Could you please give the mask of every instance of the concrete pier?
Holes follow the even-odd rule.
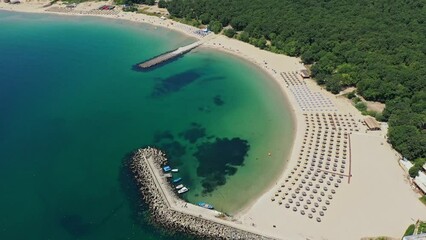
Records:
[[[201,45],[203,43],[200,41],[193,43],[179,48],[173,51],[165,53],[151,59],[138,64],[137,65],[139,68],[144,69],[148,69],[162,63],[166,62],[182,55]]]
[[[150,210],[152,220],[156,223],[170,230],[178,232],[182,232],[196,236],[202,239],[243,239],[247,240],[268,239],[272,239],[259,233],[254,229],[248,227],[237,223],[230,220],[218,212],[199,207],[195,205],[185,202],[179,198],[171,187],[160,168],[168,163],[164,153],[157,149],[149,148],[139,149],[134,153],[130,166],[134,174],[143,198]]]

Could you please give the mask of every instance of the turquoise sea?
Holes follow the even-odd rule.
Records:
[[[140,202],[140,196],[124,164],[132,150],[144,146],[155,146],[166,150],[171,165],[180,169],[176,177],[181,177],[190,190],[184,197],[190,202],[205,201],[212,204],[219,210],[232,214],[245,206],[267,186],[272,184],[284,166],[293,138],[293,124],[290,112],[275,83],[256,67],[235,57],[211,50],[200,48],[166,65],[147,72],[133,71],[132,66],[136,63],[194,41],[180,34],[151,26],[122,21],[85,17],[65,17],[46,15],[0,12],[0,239],[187,239],[186,236],[170,236],[148,223],[149,216]]]

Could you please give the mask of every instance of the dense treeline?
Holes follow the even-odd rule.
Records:
[[[236,38],[268,50],[293,56],[300,56],[304,63],[310,65],[312,73],[317,82],[324,85],[330,92],[337,93],[347,86],[355,86],[359,94],[368,100],[386,102],[386,108],[380,120],[389,121],[389,138],[394,147],[409,159],[425,157],[426,137],[426,10],[425,1],[413,0],[379,0],[373,1],[361,0],[357,1],[345,0],[319,0],[315,1],[301,0],[185,0],[171,0],[166,2],[168,11],[175,17],[198,20],[201,24],[209,24],[216,31],[230,25],[237,33]],[[224,34],[232,37],[236,32],[227,30]]]

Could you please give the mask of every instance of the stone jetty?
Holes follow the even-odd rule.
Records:
[[[201,45],[203,43],[200,41],[187,45],[179,48],[173,51],[165,53],[151,59],[138,64],[136,65],[141,69],[148,69],[157,65],[164,63],[182,55]]]
[[[196,236],[203,239],[243,239],[247,240],[254,239],[271,239],[261,235],[235,227],[229,226],[233,224],[219,223],[226,221],[218,218],[217,221],[211,219],[203,218],[201,215],[193,214],[178,210],[173,204],[180,201],[173,192],[170,185],[162,185],[158,174],[161,173],[161,167],[167,164],[167,159],[164,153],[157,149],[148,147],[149,148],[138,149],[133,155],[130,166],[132,171],[135,175],[139,188],[142,194],[143,199],[147,204],[151,213],[152,220],[156,223],[168,229]],[[178,201],[170,201],[169,196]]]

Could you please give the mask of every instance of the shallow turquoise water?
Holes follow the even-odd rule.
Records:
[[[0,156],[0,213],[0,239],[152,239],[169,238],[147,223],[142,211],[137,206],[139,198],[132,182],[123,169],[123,162],[129,152],[141,146],[159,146],[168,150],[171,165],[179,167],[180,175],[191,189],[186,198],[192,202],[204,200],[227,212],[235,212],[268,185],[283,166],[283,161],[292,141],[291,117],[274,83],[250,64],[221,53],[200,49],[162,67],[149,72],[132,71],[132,64],[193,41],[181,35],[149,26],[120,21],[0,12]],[[234,174],[216,173],[225,179],[225,185],[216,186],[208,194],[202,184],[205,179],[197,170],[202,166],[214,169],[224,167],[218,160],[227,159],[239,159],[243,161],[232,167]],[[241,149],[229,158],[228,154],[213,148],[216,139],[223,140],[229,149]],[[204,159],[197,159],[196,154],[203,155]],[[274,157],[267,157],[267,152],[272,152]]]

